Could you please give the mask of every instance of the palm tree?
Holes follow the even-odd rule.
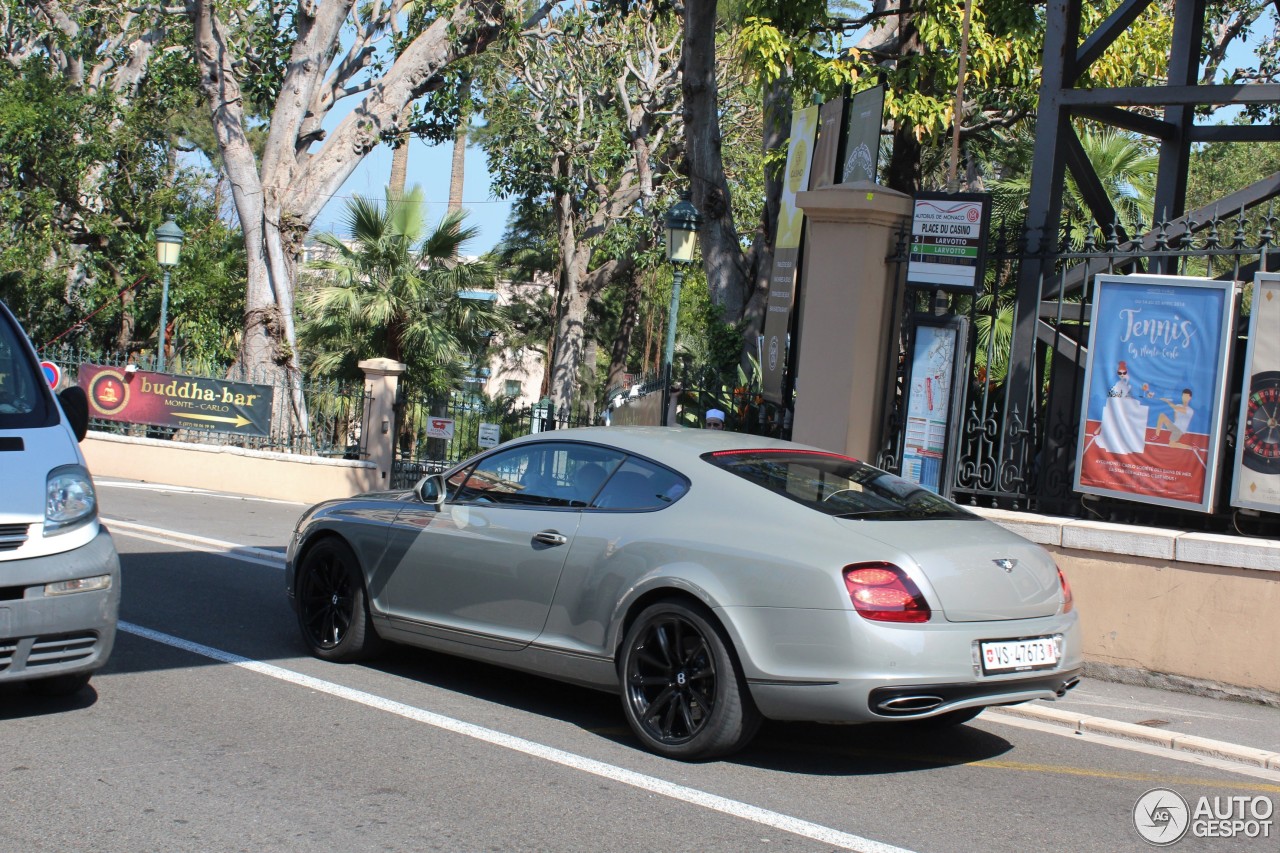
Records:
[[[333,256],[308,264],[319,280],[300,299],[303,317],[299,325],[299,341],[308,351],[308,371],[320,376],[357,376],[356,363],[363,358],[386,357],[407,364],[405,381],[414,388],[442,392],[457,386],[469,364],[479,355],[491,335],[506,328],[505,312],[495,301],[470,298],[466,293],[493,289],[496,275],[490,262],[464,258],[461,248],[478,233],[476,227],[464,227],[465,212],[447,213],[430,233],[424,233],[422,190],[417,186],[400,197],[389,192],[385,205],[357,196],[346,205],[346,240],[332,234],[319,235],[317,242],[331,251]]]
[[[1094,130],[1086,128],[1079,131],[1079,141],[1117,215],[1117,223],[1095,223],[1082,191],[1074,177],[1068,173],[1064,191],[1062,216],[1074,248],[1080,248],[1088,232],[1118,224],[1131,236],[1139,233],[1144,223],[1151,223],[1158,157],[1136,137],[1113,128]],[[1015,177],[992,181],[996,216],[1010,221],[1024,211],[1029,201],[1031,175],[1028,168]],[[1029,144],[1034,135],[1024,130],[1014,140],[1015,146]]]

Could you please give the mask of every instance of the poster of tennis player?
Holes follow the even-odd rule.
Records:
[[[1095,281],[1086,381],[1077,454],[1075,489],[1081,492],[1209,512],[1214,502],[1236,284],[1192,277],[1148,275],[1098,275]]]

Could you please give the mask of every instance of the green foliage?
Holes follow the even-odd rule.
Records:
[[[1082,126],[1077,131],[1083,148],[1126,233],[1132,235],[1142,232],[1144,223],[1153,222],[1152,209],[1158,162],[1157,153],[1140,138],[1111,128],[1097,130]],[[1096,236],[1098,225],[1109,228],[1112,223],[1096,223],[1077,181],[1068,173],[1063,200],[1062,221],[1073,246],[1079,248],[1091,231]],[[1011,222],[1021,217],[1030,201],[1031,174],[1029,169],[991,182],[997,219]],[[1033,131],[1024,129],[1012,138],[1013,143],[1027,152],[1034,145]]]
[[[316,276],[299,300],[302,317],[297,335],[307,354],[307,370],[314,375],[357,378],[359,360],[386,357],[407,364],[405,380],[413,388],[442,392],[458,386],[472,362],[482,350],[490,332],[502,332],[507,326],[505,312],[494,303],[461,298],[460,291],[493,289],[495,274],[487,260],[465,261],[461,249],[476,233],[476,228],[464,226],[465,213],[447,214],[434,229],[427,230],[422,217],[422,190],[417,186],[400,198],[389,197],[384,205],[356,196],[347,204],[347,240],[328,233],[316,239],[331,255],[308,265]]]
[[[1272,143],[1222,143],[1202,146],[1193,152],[1188,175],[1187,210],[1193,210],[1207,206],[1231,192],[1245,187],[1264,177],[1280,170],[1280,147]],[[1220,214],[1225,216],[1233,211],[1221,210]]]
[[[170,171],[168,134],[162,127],[172,97],[186,85],[182,79],[159,74],[143,79],[137,99],[126,101],[107,88],[89,92],[71,84],[39,56],[16,68],[0,64],[0,216],[6,224],[0,232],[0,272],[10,273],[3,297],[24,322],[39,345],[56,339],[95,350],[152,349],[159,319],[160,271],[155,261],[154,230],[169,212],[177,214],[187,234],[183,263],[174,272],[170,308],[179,347],[203,358],[226,358],[226,328],[239,328],[243,301],[243,253],[232,230],[218,220],[211,176],[198,170]]]

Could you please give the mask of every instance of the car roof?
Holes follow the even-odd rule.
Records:
[[[509,441],[507,446],[534,441],[567,440],[589,442],[607,445],[685,470],[705,453],[726,450],[783,449],[829,452],[815,447],[766,437],[734,432],[677,427],[626,426],[603,427],[571,428],[533,434]]]

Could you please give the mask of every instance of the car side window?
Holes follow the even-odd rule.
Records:
[[[625,454],[596,446],[566,442],[541,442],[522,445],[493,454],[450,478],[449,497],[452,502],[541,507],[586,507],[602,484],[623,460]]]
[[[688,490],[688,483],[683,477],[668,469],[634,457],[629,457],[605,484],[594,501],[593,506],[602,509],[635,511],[661,509],[675,502]]]

